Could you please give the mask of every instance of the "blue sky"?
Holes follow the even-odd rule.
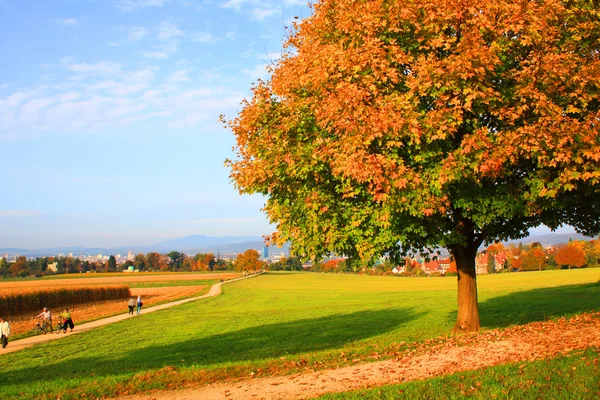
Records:
[[[0,183],[0,247],[103,246],[151,244],[161,240],[194,234],[217,236],[266,234],[272,230],[260,209],[264,201],[260,196],[240,196],[231,185],[223,160],[233,156],[234,135],[217,121],[220,113],[234,119],[254,80],[266,77],[265,66],[281,53],[285,23],[295,16],[306,17],[310,12],[304,0],[0,0]]]

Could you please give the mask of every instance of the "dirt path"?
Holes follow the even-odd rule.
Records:
[[[42,343],[85,332],[98,327],[117,322],[130,318],[134,318],[138,315],[130,315],[126,313],[82,324],[76,326],[74,331],[65,333],[39,335],[23,339],[12,341],[9,340],[8,346],[4,349],[0,349],[0,355],[14,352]],[[208,292],[201,296],[193,297],[175,301],[155,306],[142,308],[142,315],[189,302],[215,296],[221,294],[221,285],[247,278],[257,275],[248,275],[250,276],[233,279],[212,285]]]
[[[278,376],[212,384],[200,387],[158,392],[119,398],[130,400],[138,400],[247,399],[306,399],[333,392],[341,392],[368,387],[419,380],[462,371],[474,370],[489,366],[510,362],[530,361],[565,354],[571,351],[591,347],[600,347],[600,313],[593,313],[555,321],[536,323],[499,330],[486,331],[480,334],[436,340],[433,346],[425,346],[423,351],[416,351],[397,359],[350,366],[333,370],[326,370],[288,376]]]

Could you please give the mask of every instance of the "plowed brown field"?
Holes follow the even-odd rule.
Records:
[[[50,288],[74,286],[97,286],[120,285],[132,283],[150,283],[176,281],[185,281],[222,279],[226,280],[241,276],[237,273],[223,272],[225,273],[196,274],[176,273],[153,274],[141,273],[134,273],[128,274],[124,273],[104,274],[84,274],[85,277],[78,277],[82,275],[76,275],[77,277],[66,275],[64,279],[44,279],[32,280],[0,282],[0,293],[6,293],[13,290],[42,290],[45,288]]]

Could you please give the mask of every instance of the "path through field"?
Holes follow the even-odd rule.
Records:
[[[41,343],[88,331],[95,328],[124,320],[130,318],[134,318],[138,315],[130,315],[127,313],[101,319],[87,323],[76,325],[74,332],[60,333],[50,333],[43,335],[39,335],[23,339],[12,341],[9,340],[9,345],[4,349],[0,349],[0,355],[18,351],[32,346]],[[155,306],[142,308],[142,313],[145,314],[193,301],[209,297],[218,296],[221,292],[221,285],[242,279],[245,279],[256,275],[248,275],[250,276],[233,279],[212,285],[208,292],[201,296],[193,297],[175,301]]]
[[[440,339],[395,360],[389,360],[349,366],[333,370],[311,371],[301,374],[241,380],[213,384],[200,387],[150,393],[119,398],[131,400],[253,399],[308,399],[324,394],[424,379],[462,371],[474,370],[503,363],[529,361],[551,357],[590,347],[600,347],[600,313],[592,313],[555,321],[541,322],[499,330],[486,331],[479,334]]]

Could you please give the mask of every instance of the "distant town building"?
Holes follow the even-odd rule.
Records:
[[[268,246],[264,246],[263,249],[262,254],[262,258],[265,260],[269,258],[269,250]]]

